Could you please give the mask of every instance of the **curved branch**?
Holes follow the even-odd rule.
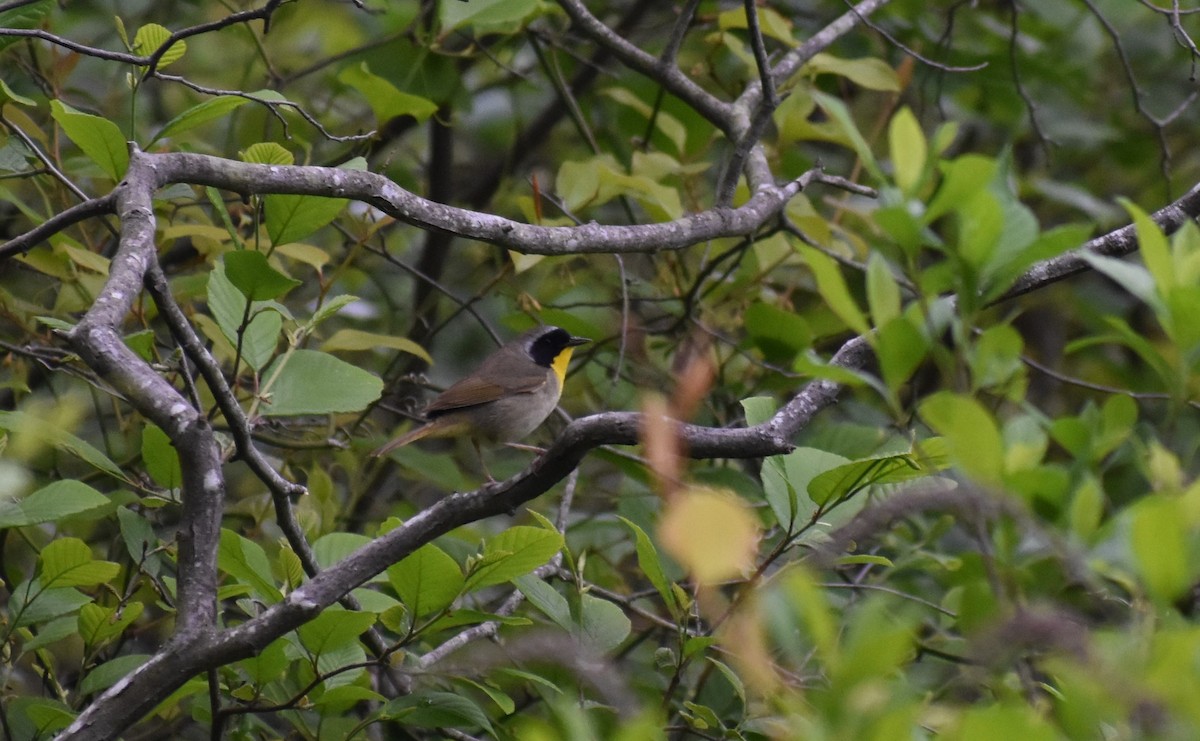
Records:
[[[34,228],[0,245],[0,260],[27,252],[55,234],[77,223],[93,217],[111,214],[115,212],[117,200],[115,191],[104,196],[92,198],[61,211]]]
[[[253,164],[192,153],[151,154],[134,151],[130,158],[143,160],[157,175],[157,186],[184,183],[210,186],[242,193],[284,193],[346,198],[362,201],[407,224],[499,245],[524,254],[559,255],[590,253],[627,253],[682,249],[709,239],[748,235],[778,214],[788,201],[813,181],[837,183],[823,178],[820,169],[814,169],[785,184],[761,186],[744,204],[735,208],[716,207],[668,222],[639,225],[601,225],[594,222],[572,227],[545,227],[514,221],[499,216],[433,202],[402,188],[384,176],[369,172],[314,166],[280,166]]]

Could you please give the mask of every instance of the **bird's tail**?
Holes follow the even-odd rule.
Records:
[[[425,437],[431,433],[434,429],[433,425],[426,423],[390,441],[371,453],[371,457],[378,457],[383,456],[395,449]]]

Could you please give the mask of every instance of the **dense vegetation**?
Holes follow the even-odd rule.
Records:
[[[1199,733],[1200,484],[1196,484],[1200,335],[1200,159],[1194,10],[1117,0],[1039,2],[511,0],[16,3],[0,3],[0,633],[4,654],[0,723],[5,738],[419,738],[1192,739]],[[496,345],[539,323],[593,339],[575,355],[561,409],[531,440],[547,450],[484,449],[491,485],[467,440],[416,444],[379,459],[369,454]]]

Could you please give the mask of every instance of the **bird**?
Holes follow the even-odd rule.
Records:
[[[439,394],[423,411],[424,424],[390,441],[373,452],[374,457],[383,456],[397,448],[424,438],[470,437],[488,481],[494,481],[483,460],[480,443],[515,443],[540,426],[555,408],[561,395],[569,362],[576,347],[591,342],[588,338],[574,336],[558,326],[540,326],[526,332],[492,352],[477,369]]]

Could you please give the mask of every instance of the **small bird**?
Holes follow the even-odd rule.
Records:
[[[567,368],[575,347],[590,342],[587,338],[577,337],[558,327],[542,326],[528,331],[494,351],[475,371],[443,391],[423,411],[426,423],[392,440],[373,452],[372,456],[382,456],[399,447],[426,437],[437,438],[469,436],[489,481],[494,481],[483,460],[479,443],[512,443],[526,436],[539,426],[555,408],[561,395]]]

